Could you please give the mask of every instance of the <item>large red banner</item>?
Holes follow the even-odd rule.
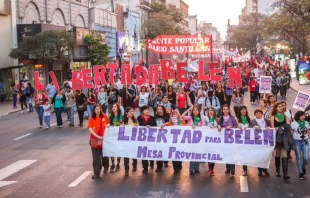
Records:
[[[148,39],[146,43],[147,45],[146,47],[148,51],[149,50],[159,54],[211,54],[212,52],[212,35],[161,35],[155,38],[156,39],[150,40]]]

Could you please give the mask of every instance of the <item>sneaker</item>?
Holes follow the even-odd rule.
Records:
[[[58,127],[62,128],[64,126],[61,125]]]
[[[215,174],[214,170],[210,170],[210,174],[211,176],[215,176]]]
[[[193,175],[194,173],[194,171],[190,171],[190,175]]]
[[[270,172],[269,174],[268,170],[263,170],[263,172],[266,176],[270,176]]]
[[[133,167],[132,172],[136,172],[137,171],[137,167]]]
[[[39,128],[42,128],[44,126],[40,125]]]
[[[46,129],[49,129],[49,126],[46,126]]]
[[[121,171],[120,170],[120,165],[118,163],[116,166],[115,172]]]
[[[247,171],[244,171],[243,174],[243,176],[247,176]]]
[[[225,173],[228,174],[230,173],[230,169],[226,169]]]
[[[263,176],[262,172],[260,172],[259,171],[258,176],[261,176],[259,177]]]
[[[303,174],[299,174],[299,178],[300,180],[304,180],[304,178]]]
[[[144,171],[141,173],[145,174],[148,173],[148,169],[147,168],[142,170]]]
[[[69,124],[70,128],[71,127],[75,126],[73,124]]]
[[[99,179],[101,177],[98,175],[94,175],[93,174],[92,179]]]
[[[59,124],[57,127],[58,128],[60,128]]]
[[[21,114],[25,112],[23,111],[20,112]]]
[[[231,170],[231,175],[234,176],[235,174],[235,170]]]
[[[195,170],[195,173],[200,173],[200,171],[199,170]]]
[[[306,175],[306,170],[307,169],[303,168],[303,175]]]

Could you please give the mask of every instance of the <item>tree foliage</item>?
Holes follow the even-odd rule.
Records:
[[[14,48],[10,50],[9,57],[16,59],[38,59],[45,63],[54,63],[52,62],[63,63],[69,61],[69,51],[77,47],[76,37],[67,32],[55,30],[48,31],[42,32],[30,37],[28,37],[22,42],[18,44],[18,48]]]
[[[104,44],[102,43],[103,39],[100,33],[96,32],[93,33],[85,36],[84,43],[88,46],[89,52],[88,50],[88,55],[92,66],[97,65],[105,65],[107,64],[110,51],[111,47],[106,44]]]
[[[148,36],[148,38],[153,39],[159,35],[171,35],[182,34],[185,32],[184,31],[181,26],[181,23],[184,19],[185,15],[179,11],[181,10],[175,9],[170,9],[170,7],[165,4],[155,3],[153,3],[151,7],[153,11],[151,11],[148,19],[144,22],[143,27],[143,32],[145,32]]]
[[[258,43],[263,39],[261,30],[263,22],[266,18],[266,16],[261,14],[260,14],[253,13],[246,16],[242,19],[237,27],[232,31],[232,35],[231,39],[235,42],[238,47],[242,47],[251,49],[256,48],[257,43]]]
[[[273,6],[276,7],[281,7],[282,9],[283,10],[288,13],[295,19],[297,19],[298,18],[306,23],[310,23],[310,0],[279,0],[275,2]]]

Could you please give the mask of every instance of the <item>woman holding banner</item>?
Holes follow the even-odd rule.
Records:
[[[250,122],[250,126],[251,128],[255,128],[256,130],[265,129],[268,131],[270,127],[270,121],[264,117],[264,112],[260,109],[256,109],[254,112],[254,119]],[[269,176],[270,175],[267,169],[265,168],[258,168],[258,176],[262,176],[263,174],[261,173],[263,173],[267,176]]]
[[[145,105],[145,106],[140,107],[140,110],[141,116],[140,116],[137,118],[139,126],[154,127],[158,126],[157,125],[156,121],[154,117],[149,115],[149,107]],[[145,174],[148,173],[149,160],[142,160],[143,169],[143,173]],[[150,160],[150,167],[153,168],[154,168],[154,161],[152,160]]]
[[[133,126],[138,126],[137,121],[137,120],[134,115],[134,109],[130,107],[127,107],[125,110],[125,112],[124,117],[122,121],[122,125]],[[125,176],[128,176],[129,174],[129,158],[124,158],[125,174]],[[132,165],[133,167],[132,172],[135,172],[137,169],[137,159],[132,159],[133,161]]]
[[[112,109],[110,117],[109,115],[110,126],[120,126],[122,122],[123,118],[123,116],[121,112],[120,106],[116,103],[115,102],[112,106]],[[115,167],[115,162],[114,157],[111,157],[112,167],[111,165],[110,172],[113,173],[115,168],[115,172],[118,172],[120,169],[120,157],[117,157],[117,161],[116,170]]]
[[[194,105],[194,106],[185,111],[182,115],[182,118],[187,121],[187,126],[190,126],[194,128],[197,126],[200,127],[205,125],[204,121],[205,120],[201,119],[200,110],[198,105]],[[191,176],[195,171],[195,173],[199,173],[199,170],[200,162],[196,162],[192,161],[190,163],[190,172]],[[185,115],[188,114],[188,116]]]
[[[109,158],[107,157],[102,156],[102,145],[105,129],[107,125],[108,128],[109,122],[108,117],[103,112],[100,105],[98,104],[96,105],[95,105],[92,111],[92,114],[89,120],[88,124],[88,128],[90,135],[90,144],[92,152],[93,162],[93,166],[94,174],[91,179],[97,179],[100,177],[100,173],[103,165],[104,169],[104,173],[108,173],[107,172],[109,165]]]
[[[205,121],[205,125],[208,127],[213,128],[217,128],[219,123],[218,120],[217,114],[216,113],[216,109],[213,107],[209,107],[207,111],[207,115],[205,117],[204,114],[204,103],[202,106],[201,114],[200,112],[201,118]],[[209,171],[210,169],[210,174],[211,176],[215,176],[214,168],[215,164],[216,163],[208,163]]]
[[[237,116],[238,126],[239,129],[244,130],[248,128],[249,128],[251,120],[249,116],[248,115],[248,111],[246,106],[241,106],[238,110]],[[247,176],[247,166],[243,165],[243,176]]]
[[[280,160],[282,157],[282,166],[284,177],[283,175],[284,180],[286,180],[290,179],[290,176],[286,175],[288,174],[288,161],[287,154],[288,148],[284,148],[284,138],[281,138],[281,133],[285,133],[285,131],[283,131],[284,126],[287,127],[287,125],[290,125],[290,119],[283,113],[282,102],[278,102],[274,104],[271,114],[271,121],[270,119],[271,124],[271,128],[275,128],[277,132],[277,141],[275,149],[276,151],[275,161],[276,169],[276,175],[277,177],[281,177],[280,172]],[[285,135],[291,135],[291,133],[287,134]],[[279,141],[278,138],[282,142],[277,142]],[[290,126],[288,130],[291,130]]]
[[[238,126],[237,122],[236,121],[235,117],[232,116],[230,112],[230,109],[228,105],[224,105],[222,108],[221,116],[219,120],[219,123],[218,130],[221,131],[223,127],[225,129],[237,128]],[[235,175],[235,164],[226,164],[226,170],[225,172],[226,174],[231,173],[231,175]]]

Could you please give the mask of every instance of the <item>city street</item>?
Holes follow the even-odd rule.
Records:
[[[249,168],[247,177],[242,177],[242,166],[236,166],[236,176],[224,174],[225,164],[215,164],[215,177],[209,175],[207,163],[201,164],[199,174],[189,175],[189,163],[183,163],[182,173],[174,177],[172,163],[160,173],[155,173],[155,169],[149,171],[148,175],[142,174],[142,165],[138,160],[138,171],[134,173],[130,172],[129,178],[124,176],[123,158],[121,161],[121,172],[102,174],[100,180],[92,180],[92,158],[89,143],[89,134],[87,130],[87,120],[84,120],[84,128],[77,127],[77,116],[75,122],[76,127],[68,127],[69,123],[67,120],[61,130],[54,125],[49,129],[38,129],[37,113],[27,113],[21,114],[17,113],[0,118],[0,197],[13,197],[24,198],[46,197],[50,198],[69,197],[124,197],[128,198],[135,197],[164,197],[168,198],[179,197],[271,197],[310,197],[309,187],[310,183],[310,167],[306,167],[308,173],[303,181],[299,180],[294,154],[289,163],[289,174],[291,178],[288,182],[275,176],[274,160],[272,159],[269,171],[271,173],[270,177],[258,177],[256,168]],[[287,95],[288,108],[292,106],[297,92],[290,90]],[[249,104],[249,93],[245,97],[252,118],[253,110],[259,106]],[[55,123],[55,117],[53,113],[51,123]],[[64,121],[67,115],[63,114]]]

